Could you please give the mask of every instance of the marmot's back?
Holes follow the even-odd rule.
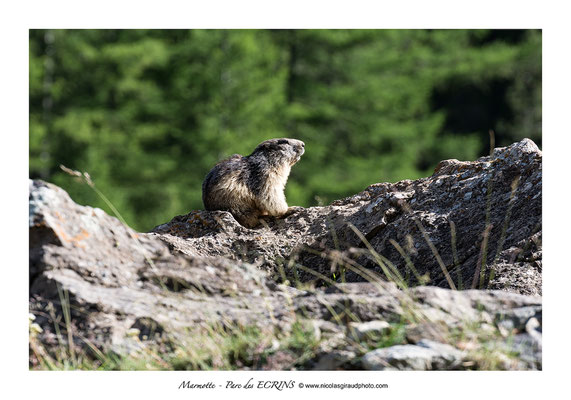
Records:
[[[236,154],[218,163],[207,175],[202,186],[202,196],[205,209],[211,211],[218,210],[231,211],[240,207],[250,195],[246,185],[248,178],[247,160],[238,154]]]
[[[231,212],[238,222],[247,227],[253,227],[259,224],[259,217],[265,215],[280,216],[286,213],[288,208],[283,191],[292,165],[296,163],[304,152],[304,143],[298,139],[273,139],[260,143],[251,155],[244,157],[236,154],[229,158],[218,163],[207,175],[202,186],[202,199],[207,211],[222,210]]]

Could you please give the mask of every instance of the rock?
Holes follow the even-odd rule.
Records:
[[[315,329],[319,332],[316,336],[320,338],[324,336],[329,336],[345,332],[346,330],[345,326],[337,324],[333,322],[324,320],[317,319],[313,319],[312,322]]]
[[[375,320],[362,323],[351,322],[349,326],[351,337],[358,341],[368,339],[366,338],[377,339],[377,340],[389,331],[391,327],[389,323],[385,321]]]
[[[441,321],[434,322],[429,320],[425,320],[418,323],[413,323],[409,324],[405,327],[406,339],[407,343],[416,343],[424,339],[428,339],[436,341],[445,340],[450,334],[450,330],[452,327]]]
[[[527,306],[525,307],[515,308],[505,312],[500,312],[495,315],[496,324],[503,330],[510,333],[514,331],[518,333],[528,329],[527,327],[529,322],[533,320],[539,324],[538,319],[541,319],[542,310],[541,306]],[[529,326],[535,326],[534,324]]]
[[[408,286],[423,284],[426,277],[430,285],[448,288],[491,288],[523,294],[541,295],[541,252],[542,223],[542,153],[531,140],[525,139],[508,147],[495,149],[492,155],[472,162],[446,160],[439,163],[432,176],[414,181],[407,180],[394,183],[378,183],[353,196],[336,201],[325,207],[300,208],[285,219],[267,219],[265,228],[247,229],[238,224],[228,212],[193,211],[154,228],[152,232],[170,246],[187,255],[220,256],[257,265],[278,278],[282,272],[292,281],[315,281],[318,285],[325,282],[321,276],[340,281],[343,267],[345,282],[364,282],[377,275],[387,280],[386,268],[394,267]],[[381,257],[373,257],[367,249],[369,244]]]
[[[526,332],[507,337],[505,340],[499,342],[488,348],[488,351],[492,350],[496,354],[503,354],[505,357],[500,366],[501,369],[512,370],[542,370],[542,342],[541,333],[534,331],[531,334]],[[534,317],[531,319],[537,321]]]
[[[519,358],[519,363],[525,363],[528,365],[520,366],[521,369],[541,369],[541,357],[542,349],[541,334],[519,334],[514,336],[513,340],[507,344],[512,352],[515,352]]]
[[[356,353],[352,351],[332,351],[320,357],[317,363],[313,368],[313,370],[334,370],[338,369],[356,358]]]
[[[422,340],[416,345],[399,345],[378,349],[365,354],[362,359],[362,364],[364,369],[371,370],[442,370],[457,369],[460,365],[464,354],[460,351],[449,345],[427,340]]]
[[[355,367],[351,354],[360,355],[347,338],[348,327],[359,332],[382,332],[388,323],[405,323],[415,327],[432,326],[431,330],[408,330],[407,337],[417,345],[404,345],[406,354],[418,354],[419,360],[408,365],[447,369],[456,367],[450,359],[433,355],[440,350],[420,345],[423,339],[439,339],[447,332],[438,327],[488,326],[510,320],[517,332],[537,342],[541,337],[541,270],[535,267],[541,256],[541,153],[529,140],[521,142],[474,162],[444,161],[431,178],[373,185],[355,196],[334,202],[330,206],[302,209],[282,220],[268,220],[266,228],[248,229],[238,224],[228,212],[195,211],[159,226],[149,233],[136,232],[99,209],[75,204],[64,190],[46,182],[30,181],[29,203],[30,312],[35,316],[33,334],[47,349],[57,349],[61,340],[71,346],[127,353],[158,343],[167,346],[209,327],[255,326],[267,334],[288,333],[296,321],[309,320],[320,342],[315,358],[307,365],[336,368]],[[453,290],[432,286],[417,286],[416,275],[430,274],[432,285],[447,286],[441,267],[415,220],[419,221],[454,280],[461,276],[468,283],[480,252],[482,219],[474,214],[482,207],[481,189],[486,188],[492,182],[490,221],[494,224],[487,241],[491,250],[486,273],[496,272],[487,282],[498,290]],[[286,350],[271,355],[273,365],[290,367],[295,360]],[[541,368],[541,353],[534,344],[527,361],[518,367]],[[411,288],[387,280],[382,268],[390,275],[405,277],[412,262],[417,271],[408,275]],[[450,219],[456,226],[456,268],[450,241]],[[349,223],[365,234],[373,252],[365,247]],[[519,188],[509,203],[514,176],[520,176]],[[283,273],[292,283],[307,282],[297,289],[278,279]],[[405,263],[391,240],[398,242],[409,259]],[[339,283],[343,266],[347,283]],[[466,192],[473,192],[467,203],[463,199]],[[503,250],[492,255],[500,243]],[[394,345],[392,352],[404,351]]]

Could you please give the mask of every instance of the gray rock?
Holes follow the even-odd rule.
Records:
[[[535,370],[542,370],[542,342],[541,333],[534,330],[532,333],[521,333],[514,336],[509,336],[503,341],[497,344],[497,348],[504,352],[506,354],[510,354],[511,358],[507,359],[503,366],[504,369]]]
[[[391,328],[390,324],[385,321],[375,320],[362,323],[351,322],[349,325],[349,329],[351,337],[359,341],[369,338],[373,339],[377,339],[381,337],[388,332]]]
[[[408,319],[416,326],[443,326],[460,328],[466,324],[491,326],[497,316],[504,316],[536,343],[522,369],[540,363],[541,297],[541,270],[535,267],[541,256],[541,152],[529,141],[523,141],[474,162],[442,161],[432,177],[411,181],[375,184],[355,196],[337,201],[328,206],[302,209],[284,219],[269,220],[263,229],[242,228],[227,212],[192,211],[146,233],[138,233],[96,208],[76,205],[64,190],[46,182],[30,181],[29,208],[30,312],[36,316],[37,337],[46,347],[57,346],[58,336],[70,328],[74,346],[86,346],[86,342],[100,349],[127,352],[163,340],[183,338],[206,325],[254,325],[267,332],[287,332],[299,319],[316,320],[315,328],[321,338],[320,358],[330,352],[354,352],[348,345],[346,331],[352,320],[364,323],[358,330],[366,331],[369,321],[401,322]],[[461,276],[468,285],[480,254],[483,198],[478,197],[488,178],[493,184],[491,221],[494,225],[489,238],[489,264],[495,273],[488,283],[498,290],[474,290],[456,291],[433,286],[419,286],[408,289],[382,279],[384,273],[348,223],[364,233],[371,247],[415,286],[415,274],[430,275],[432,285],[447,286],[441,267],[419,228],[419,220],[455,282]],[[448,369],[455,365],[432,348],[415,345],[412,350],[420,359],[408,365]],[[511,205],[511,217],[502,237],[502,228],[509,206],[504,202],[515,176],[520,176],[520,186],[530,181],[533,185]],[[308,285],[302,290],[275,281],[281,270],[292,282],[313,280],[315,289]],[[331,270],[344,266],[347,283],[329,282],[325,288],[321,277],[332,278]],[[455,267],[450,246],[450,220],[456,225],[456,254],[459,262]],[[397,243],[417,268],[413,274],[393,243]],[[417,339],[438,337],[439,328],[429,335],[418,331],[409,336]],[[70,312],[71,325],[66,327],[63,309]],[[497,258],[493,254],[499,241],[504,244]],[[464,193],[473,192],[469,202],[464,203]],[[414,197],[414,205],[404,206]],[[331,355],[322,361],[338,359]]]
[[[356,353],[352,351],[339,350],[335,350],[325,354],[321,356],[316,364],[313,368],[313,370],[334,370],[338,369],[342,367],[356,358]]]
[[[527,330],[528,322],[533,319],[537,324],[539,326],[538,318],[541,319],[542,310],[541,306],[535,305],[537,306],[528,306],[516,308],[503,312],[497,313],[495,317],[496,323],[501,329],[510,333],[514,331],[517,333]]]
[[[451,288],[451,284],[463,288],[488,288],[535,295],[541,295],[541,270],[531,255],[541,249],[542,171],[542,153],[532,141],[525,139],[508,147],[495,149],[493,155],[470,162],[446,160],[439,163],[432,176],[414,181],[406,180],[395,183],[378,183],[353,196],[338,200],[325,207],[300,208],[285,219],[268,219],[264,228],[248,229],[240,226],[228,212],[193,211],[156,227],[153,231],[163,241],[186,255],[220,256],[258,265],[272,274],[281,269],[293,283],[298,280],[323,282],[316,273],[330,277],[332,269],[345,266],[345,282],[367,282],[372,274],[387,278],[378,260],[362,251],[365,247],[362,237],[386,260],[394,265],[410,286],[419,285],[421,276],[430,277],[429,285]],[[487,241],[484,270],[480,271],[483,238],[487,218],[491,228]],[[517,183],[514,198],[510,201],[513,183]],[[518,256],[512,260],[513,252],[505,249],[518,249]],[[446,267],[449,277],[443,272],[442,264]],[[410,263],[402,256],[403,251],[409,259]],[[363,235],[358,237],[355,228]]]
[[[428,340],[422,340],[416,345],[400,345],[383,348],[372,351],[364,355],[362,359],[362,364],[365,369],[370,370],[439,370],[456,369],[460,366],[463,356],[462,352],[449,345],[435,342]]]

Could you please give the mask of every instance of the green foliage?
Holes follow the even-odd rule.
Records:
[[[391,324],[391,328],[387,334],[378,338],[373,336],[373,348],[383,348],[401,344],[406,344],[406,325],[403,323],[394,323],[396,324]]]
[[[30,30],[30,177],[49,180],[65,188],[76,201],[110,210],[92,193],[59,171],[59,164],[89,173],[100,190],[107,194],[131,226],[144,232],[178,214],[201,208],[201,182],[214,163],[237,152],[247,156],[259,142],[274,137],[294,137],[305,141],[307,152],[293,170],[285,193],[291,205],[311,206],[353,194],[376,182],[413,179],[429,175],[438,161],[448,158],[471,160],[488,152],[488,130],[494,129],[498,147],[528,136],[541,143],[541,31],[448,30]]]
[[[133,345],[140,348],[127,354],[120,355],[111,351],[104,353],[92,346],[90,350],[79,348],[72,353],[69,346],[65,343],[49,348],[40,342],[37,337],[39,327],[30,321],[31,369],[42,370],[219,370],[260,369],[267,367],[278,369],[303,368],[305,363],[316,357],[319,341],[314,335],[309,323],[299,321],[294,323],[290,331],[283,332],[271,331],[261,331],[257,326],[244,326],[234,325],[223,328],[215,324],[203,331],[189,332],[188,337],[176,339],[164,338],[149,342],[141,343],[138,336],[132,336]],[[272,364],[269,359],[281,355],[285,355],[280,364]]]

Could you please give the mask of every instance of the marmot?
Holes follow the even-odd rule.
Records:
[[[216,164],[206,176],[202,186],[202,197],[205,208],[210,211],[217,210],[229,211],[239,223],[248,228],[252,228],[259,224],[259,217],[267,215],[277,217],[285,215],[289,210],[284,194],[284,190],[291,168],[300,158],[304,153],[304,142],[294,139],[280,138],[265,141],[259,144],[249,156],[244,157],[236,154]]]

